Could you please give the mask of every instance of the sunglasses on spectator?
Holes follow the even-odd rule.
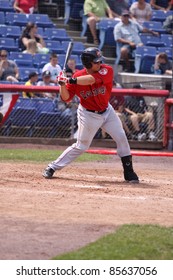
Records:
[[[2,57],[7,57],[7,55],[0,55]]]

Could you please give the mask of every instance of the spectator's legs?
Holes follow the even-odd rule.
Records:
[[[134,115],[130,115],[130,119],[132,123],[133,128],[135,132],[139,132],[140,131],[139,122],[138,115],[136,114],[132,114]]]
[[[98,45],[99,44],[97,36],[96,24],[96,20],[95,17],[91,16],[92,17],[88,17],[87,22],[89,26],[89,28],[91,32],[93,38],[94,44]]]
[[[126,48],[122,47],[121,50],[121,59],[123,60],[125,67],[123,67],[127,70],[130,70],[129,53],[129,52],[128,48]]]
[[[154,117],[152,112],[145,112],[145,115],[144,113],[142,121],[147,123],[148,125],[148,131],[151,132],[149,131],[154,131],[154,125],[155,127],[154,121]]]

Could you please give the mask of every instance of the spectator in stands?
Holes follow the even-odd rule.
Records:
[[[122,11],[129,8],[129,1],[127,0],[106,0],[111,10],[115,13],[120,16],[122,13]]]
[[[8,60],[8,54],[6,50],[1,50],[0,53],[0,80],[2,80],[12,82],[18,82],[19,76],[19,71],[17,66],[15,62],[11,60]]]
[[[126,114],[132,126],[132,131],[134,139],[135,140],[144,140],[148,139],[153,141],[157,139],[154,133],[155,125],[153,112],[149,110],[147,105],[143,96],[128,96],[127,98],[126,96],[125,108]],[[138,88],[140,89],[143,87],[140,85],[135,85],[134,88]]]
[[[89,26],[90,31],[93,38],[93,41],[95,45],[98,45],[99,43],[97,36],[96,23],[99,22],[100,18],[106,17],[113,18],[114,18],[113,14],[109,6],[106,1],[107,0],[85,0],[84,5],[84,15],[87,15],[87,22]]]
[[[38,0],[15,0],[13,6],[14,10],[18,13],[29,14],[31,14],[38,11]]]
[[[153,35],[157,36],[160,34],[158,33],[143,27],[137,23],[137,22],[130,19],[130,12],[127,10],[122,12],[121,21],[117,24],[115,25],[114,30],[114,37],[120,47],[120,56],[122,60],[123,58],[124,64],[124,71],[131,71],[130,65],[129,58],[135,56],[135,50],[137,46],[142,46],[143,44],[140,37],[139,33],[150,33]]]
[[[36,85],[38,80],[38,73],[36,72],[31,72],[28,77],[29,78],[27,82],[26,81],[25,86],[29,86]],[[31,92],[23,92],[23,97],[26,98],[36,98],[40,96],[41,95]]]
[[[133,3],[130,7],[130,9],[129,9],[131,14],[134,19],[136,19],[137,22],[142,25],[144,21],[150,21],[152,16],[152,10],[151,5],[144,0],[138,0],[138,1]]]
[[[161,10],[165,11],[166,12],[169,6],[169,4],[170,0],[163,0],[165,1],[161,0],[151,0],[150,2],[152,9]]]
[[[173,14],[168,16],[167,16],[165,21],[163,23],[163,29],[165,29],[167,33],[169,33],[173,35]]]
[[[79,70],[77,69],[76,68],[76,60],[72,58],[70,58],[67,63],[68,68],[70,68],[71,69],[73,74],[77,71]]]
[[[166,53],[163,52],[156,55],[154,67],[154,73],[157,74],[161,74],[172,75],[172,63],[170,62]]]
[[[51,75],[51,82],[55,84],[57,84],[57,77],[62,70],[60,65],[58,63],[58,55],[56,53],[52,53],[50,56],[50,62],[44,65],[43,70],[42,68],[42,72],[47,71],[47,70],[50,71]]]
[[[51,83],[51,75],[50,71],[47,70],[43,72],[42,75],[42,80],[37,82],[37,85],[40,86],[54,86],[54,83]],[[44,92],[43,91],[42,96],[45,97],[53,99],[57,97],[57,94],[55,93]]]
[[[32,55],[36,55],[34,54],[38,53],[38,47],[36,42],[35,39],[29,39],[27,44],[27,48],[22,52],[24,53],[28,53]]]
[[[42,37],[42,36],[37,33],[37,26],[36,24],[32,22],[28,22],[26,26],[23,30],[21,37],[19,39],[19,47],[22,51],[26,50],[28,44],[28,40],[31,39],[35,40],[37,44],[38,52],[41,53],[48,53],[49,51],[48,47],[47,49],[43,38]]]

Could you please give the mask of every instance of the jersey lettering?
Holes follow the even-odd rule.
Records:
[[[80,92],[80,96],[84,99],[86,100],[88,97],[92,96],[96,96],[100,94],[103,94],[103,96],[106,92],[106,88],[105,86],[101,86],[100,88],[93,89],[92,91],[88,91],[84,92],[85,91]]]

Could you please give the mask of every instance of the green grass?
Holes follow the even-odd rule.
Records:
[[[57,158],[63,151],[57,150],[48,150],[30,149],[0,149],[0,161],[15,161],[40,162],[44,162],[51,161]],[[84,154],[80,156],[77,160],[78,161],[101,161],[109,158],[107,157],[109,156],[94,154],[84,153]]]
[[[125,225],[120,227],[116,232],[105,236],[101,238],[95,242],[88,245],[74,252],[70,252],[53,258],[59,260],[173,260],[173,227],[168,228],[155,225]]]

